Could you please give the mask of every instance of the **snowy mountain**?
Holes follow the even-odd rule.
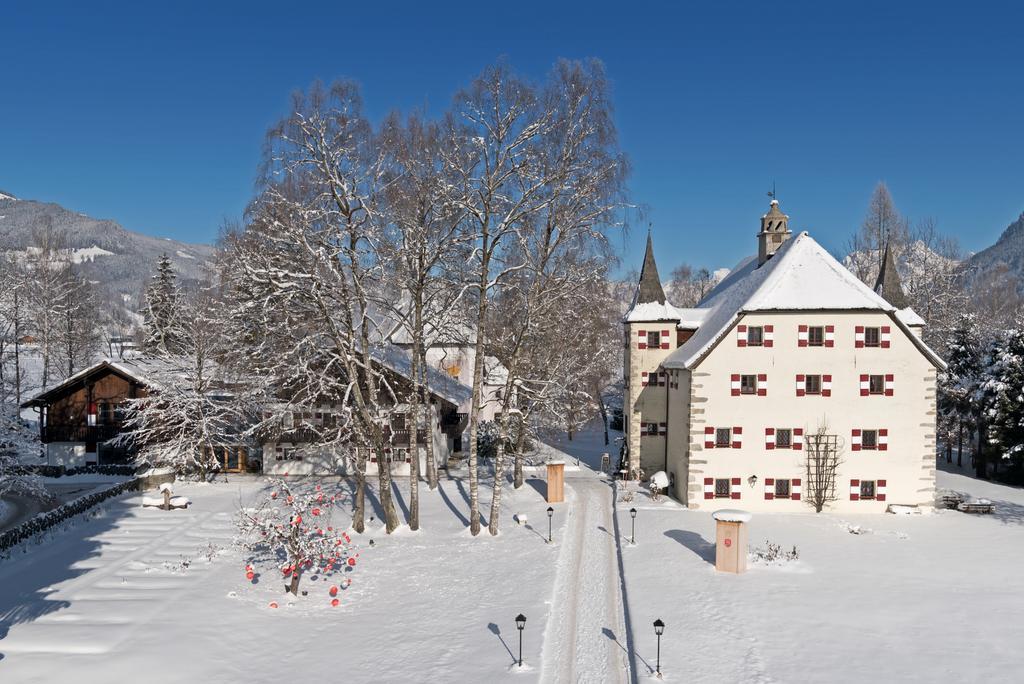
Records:
[[[1006,274],[1016,279],[1018,292],[1024,294],[1024,212],[1019,218],[1007,227],[995,244],[975,254],[964,262],[964,272],[971,281],[1005,270]]]
[[[132,311],[137,310],[143,285],[153,271],[160,255],[166,253],[170,258],[181,282],[185,287],[198,281],[214,253],[213,246],[188,243],[145,235],[127,230],[114,221],[97,219],[67,209],[56,204],[16,198],[13,194],[0,189],[0,252],[25,254],[33,248],[33,234],[36,229],[50,227],[62,233],[71,252],[71,259],[77,264],[84,277],[99,284],[112,304],[122,305]]]
[[[897,268],[905,289],[912,284],[926,281],[936,269],[945,270],[957,267],[958,262],[936,252],[921,240],[916,240],[897,253],[895,259]],[[878,274],[879,254],[874,250],[850,252],[841,260],[843,264],[869,286],[873,286]]]

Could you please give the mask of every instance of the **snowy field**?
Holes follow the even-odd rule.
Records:
[[[303,580],[308,595],[289,602],[276,572],[264,567],[255,585],[244,580],[245,552],[232,545],[234,513],[267,485],[261,478],[238,477],[211,485],[178,485],[175,489],[195,502],[188,511],[142,510],[138,494],[104,505],[104,513],[0,563],[0,682],[119,682],[436,681],[605,682],[649,680],[655,661],[654,618],[665,620],[660,663],[668,681],[713,682],[1014,681],[1024,663],[1019,645],[1024,637],[1024,584],[1018,578],[1024,559],[1024,492],[942,471],[939,485],[995,500],[996,515],[977,517],[947,510],[921,516],[759,515],[750,524],[751,547],[765,546],[765,539],[799,551],[799,561],[776,566],[753,565],[745,576],[717,575],[712,568],[714,528],[710,515],[639,495],[632,502],[589,468],[605,449],[594,433],[557,446],[584,463],[567,471],[568,502],[555,505],[554,544],[548,545],[543,481],[504,494],[503,532],[498,538],[468,536],[466,489],[460,479],[443,480],[439,494],[422,489],[422,531],[385,536],[377,519],[357,542],[360,558],[338,608],[330,607],[326,582]],[[513,665],[518,646],[513,617],[526,614],[523,671]],[[638,507],[635,547],[630,544],[629,507]],[[517,511],[528,514],[529,526],[517,526],[511,518]],[[346,482],[327,485],[348,496]],[[346,525],[345,513],[338,509],[334,521]]]

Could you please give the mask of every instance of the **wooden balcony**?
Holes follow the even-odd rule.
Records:
[[[96,425],[95,426],[79,425],[47,425],[42,427],[40,436],[43,443],[60,442],[74,442],[97,443],[112,439],[120,434],[123,428],[121,424]]]

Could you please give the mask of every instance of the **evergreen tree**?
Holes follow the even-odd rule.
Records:
[[[975,404],[972,400],[973,391],[980,379],[981,366],[979,333],[976,317],[969,313],[963,313],[957,320],[946,344],[948,350],[947,369],[940,374],[938,405],[940,419],[944,434],[957,436],[957,465],[961,467],[964,435],[965,431],[973,430],[977,425]]]
[[[988,383],[993,400],[989,408],[989,443],[997,447],[1002,458],[1010,460],[1016,473],[1020,473],[1024,464],[1024,330],[1019,325],[1005,332],[997,351],[990,359]]]
[[[158,263],[157,270],[145,292],[144,327],[145,336],[143,348],[148,352],[173,354],[177,352],[181,344],[175,331],[179,324],[181,297],[170,260],[165,253]]]

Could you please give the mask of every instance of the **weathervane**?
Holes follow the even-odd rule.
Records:
[[[768,196],[774,200],[777,200],[777,197],[775,185],[775,181],[773,179],[773,185],[772,190],[767,193]]]

